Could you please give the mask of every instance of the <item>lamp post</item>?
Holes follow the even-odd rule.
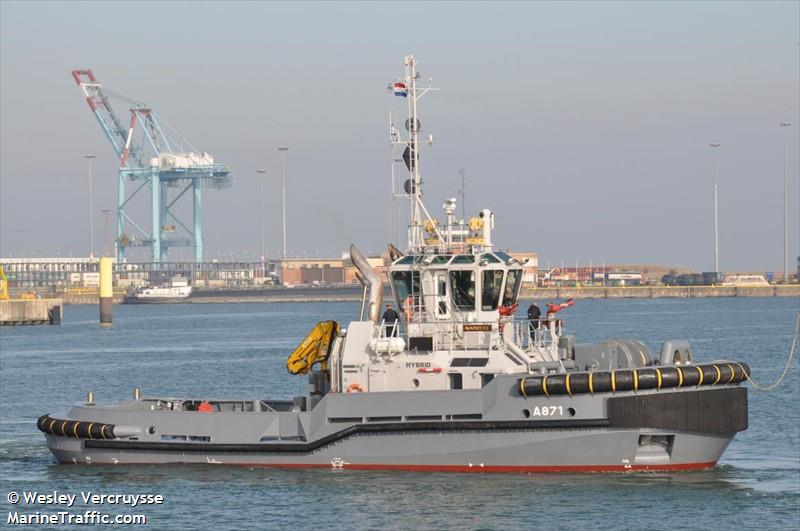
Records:
[[[257,169],[256,172],[262,176],[258,178],[259,186],[259,229],[260,251],[260,257],[262,264],[265,260],[264,242],[263,221],[264,200],[263,199],[263,180],[266,175],[266,169]]]
[[[784,225],[783,260],[783,276],[784,282],[788,281],[788,249],[789,245],[788,226],[788,201],[789,189],[788,166],[788,139],[789,128],[791,124],[788,122],[783,122],[779,124],[783,128],[784,134]]]
[[[713,149],[713,162],[714,184],[714,269],[715,274],[719,272],[719,257],[718,234],[718,174],[717,151],[721,144],[719,143],[712,143],[708,145]]]
[[[89,249],[89,257],[94,259],[93,246],[93,160],[95,159],[95,155],[91,154],[87,154],[83,157],[89,161],[89,188],[88,186],[89,193],[89,238],[90,242]]]
[[[463,223],[466,224],[466,210],[465,195],[466,191],[465,182],[465,174],[464,169],[459,169],[459,172],[461,180],[461,186],[460,191],[461,196],[462,212]]]
[[[286,228],[286,159],[289,148],[286,146],[281,146],[277,149],[282,155],[282,259],[287,260]]]
[[[104,247],[103,256],[109,256],[108,235],[108,217],[110,210],[108,209],[101,209],[104,217]]]

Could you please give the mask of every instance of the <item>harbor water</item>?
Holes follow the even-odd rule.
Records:
[[[358,313],[358,303],[279,303],[255,304],[116,306],[113,329],[100,329],[95,306],[66,306],[62,326],[0,328],[0,486],[3,527],[10,513],[55,513],[64,507],[8,502],[9,492],[125,494],[162,494],[165,503],[135,507],[107,505],[98,508],[107,514],[146,514],[151,529],[513,529],[556,528],[580,529],[645,527],[651,529],[793,529],[800,523],[800,383],[797,356],[784,383],[771,392],[760,392],[749,385],[750,428],[736,437],[715,469],[700,472],[568,475],[560,474],[499,474],[419,473],[341,470],[288,470],[216,466],[74,466],[56,465],[35,422],[40,414],[65,411],[70,404],[84,400],[90,389],[99,404],[131,398],[134,388],[141,387],[143,396],[191,396],[203,398],[287,398],[305,391],[305,379],[286,373],[285,358],[318,320],[334,319],[345,325]],[[795,298],[728,298],[722,299],[586,300],[563,312],[568,333],[576,334],[579,342],[616,338],[639,338],[656,351],[663,339],[690,339],[696,360],[732,359],[749,363],[755,380],[767,383],[778,377],[786,360],[800,303]],[[79,501],[74,512],[84,513],[87,508]]]

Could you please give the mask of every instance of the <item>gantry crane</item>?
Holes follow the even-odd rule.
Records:
[[[149,106],[115,94],[104,88],[96,79],[91,70],[72,70],[72,76],[85,95],[88,104],[119,159],[117,206],[117,229],[116,246],[118,263],[124,262],[126,249],[130,247],[150,247],[153,264],[167,260],[168,249],[172,247],[194,247],[195,262],[203,261],[202,191],[206,189],[219,189],[231,186],[233,178],[227,165],[216,163],[212,155],[198,150],[160,119]],[[151,209],[149,223],[136,218],[129,207],[133,198],[149,185]],[[185,224],[176,214],[176,203],[191,191],[193,220]],[[125,101],[129,106],[130,120],[127,128],[113,110],[109,97]],[[133,193],[126,194],[126,183],[133,183]]]

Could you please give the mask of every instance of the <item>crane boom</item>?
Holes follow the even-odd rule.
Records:
[[[118,263],[124,262],[126,247],[151,247],[151,262],[155,264],[166,260],[169,247],[194,247],[195,261],[203,261],[202,214],[202,190],[229,187],[232,182],[230,171],[226,165],[214,162],[213,156],[205,152],[199,152],[172,129],[176,136],[170,137],[160,119],[149,106],[134,100],[122,97],[104,88],[90,69],[76,69],[71,72],[73,78],[82,91],[88,104],[119,159],[116,250]],[[131,199],[149,184],[150,195],[150,215],[144,220],[134,218],[129,211]],[[190,198],[193,203],[192,220],[185,223],[179,218],[175,204],[182,197]],[[111,106],[110,97],[123,100],[129,105],[130,119],[127,128]],[[126,195],[127,181],[140,181],[131,194]],[[126,234],[126,228],[133,229],[133,234]]]
[[[85,94],[87,103],[100,124],[103,130],[118,156],[122,156],[128,134],[128,130],[123,126],[121,121],[114,111],[104,90],[101,83],[99,83],[90,69],[74,69],[72,73],[72,77]]]

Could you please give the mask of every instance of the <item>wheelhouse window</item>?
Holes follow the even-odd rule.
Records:
[[[450,277],[453,305],[460,310],[470,311],[475,309],[475,272],[469,270],[457,271],[450,271]]]
[[[522,270],[515,269],[508,272],[502,306],[511,306],[516,303],[522,278]]]
[[[418,271],[396,271],[391,273],[395,294],[396,294],[398,307],[402,306],[409,296],[413,295],[418,297],[420,294],[420,276]]]
[[[446,316],[448,313],[447,301],[446,297],[447,293],[447,275],[445,271],[439,272],[435,275],[436,280],[437,306],[439,316]]]
[[[395,265],[407,265],[415,263],[418,259],[418,257],[413,255],[408,255],[398,259],[395,263]]]
[[[501,293],[503,277],[503,270],[484,270],[482,277],[482,287],[481,310],[488,311],[497,309]]]

